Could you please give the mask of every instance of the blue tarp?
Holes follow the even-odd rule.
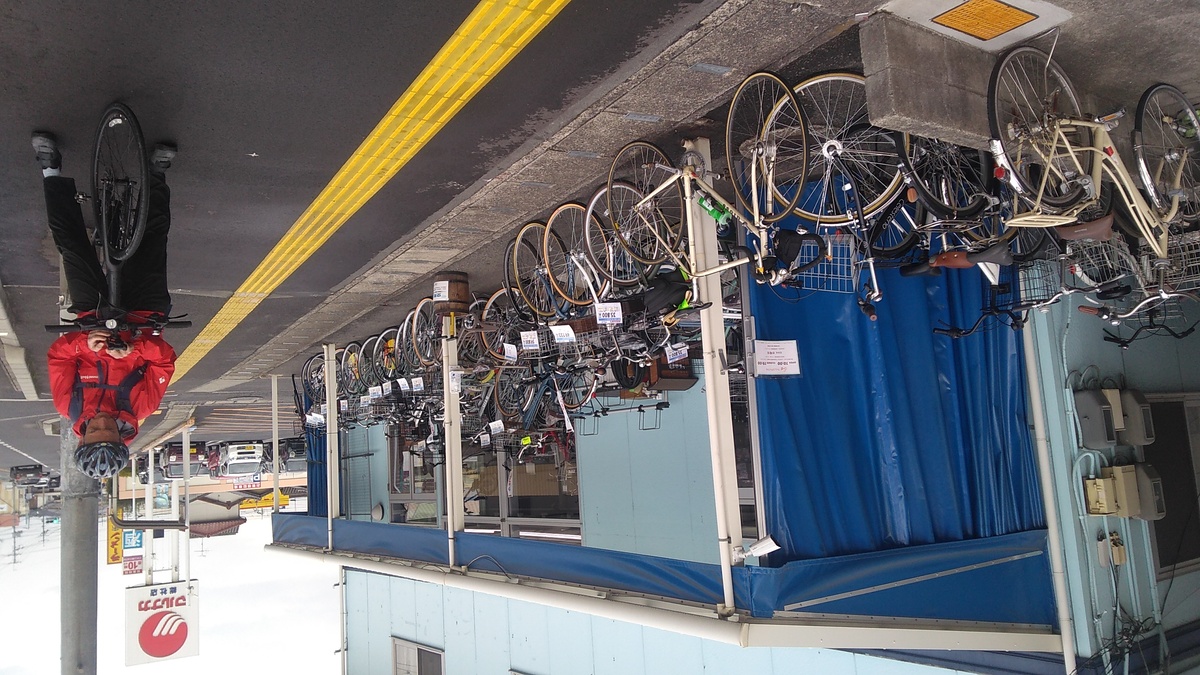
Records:
[[[1020,334],[1003,326],[958,340],[933,335],[931,329],[942,323],[969,327],[980,314],[984,280],[977,269],[952,270],[941,277],[902,278],[895,270],[880,270],[880,286],[884,294],[875,323],[864,317],[851,294],[809,292],[798,302],[788,302],[769,287],[754,285],[750,297],[758,340],[797,340],[802,376],[757,379],[766,529],[783,549],[770,557],[771,564],[1002,535],[1045,527],[1035,462],[1026,416],[1025,383]]]
[[[328,513],[327,504],[327,475],[326,454],[327,442],[325,429],[306,425],[304,428],[307,448],[307,494],[308,514],[315,516],[325,517]]]
[[[1011,535],[825,559],[792,562],[778,568],[734,567],[735,604],[758,617],[771,617],[776,610],[1052,625],[1054,613],[1043,530]],[[713,605],[722,601],[720,567],[715,565],[624,552],[458,532],[457,564],[476,569]],[[334,549],[363,554],[446,565],[449,557],[445,531],[418,526],[334,520]],[[325,518],[276,513],[273,520],[274,542],[324,548],[329,537]]]

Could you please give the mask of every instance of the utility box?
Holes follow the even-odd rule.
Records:
[[[1111,479],[1113,486],[1113,497],[1115,504],[1115,515],[1122,518],[1135,517],[1141,513],[1141,507],[1135,466],[1131,465],[1103,467],[1101,473],[1102,479]]]
[[[1136,477],[1140,502],[1140,513],[1137,517],[1146,520],[1159,520],[1166,516],[1165,500],[1162,479],[1152,465],[1142,463],[1135,465]]]
[[[1155,439],[1153,420],[1150,404],[1141,392],[1133,390],[1122,390],[1120,396],[1121,408],[1124,419],[1124,428],[1118,432],[1118,440],[1122,445],[1141,446],[1153,444]]]
[[[1114,494],[1116,489],[1114,480],[1110,478],[1084,479],[1087,514],[1092,515],[1114,515],[1116,511],[1116,503]]]
[[[1116,427],[1112,407],[1108,400],[1100,390],[1083,390],[1074,392],[1075,407],[1081,434],[1081,444],[1087,449],[1109,449],[1117,444]]]

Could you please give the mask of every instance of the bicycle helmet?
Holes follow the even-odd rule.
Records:
[[[128,448],[124,443],[107,441],[100,441],[81,445],[76,448],[74,456],[76,466],[81,472],[90,477],[99,480],[114,476],[129,464],[129,453]]]

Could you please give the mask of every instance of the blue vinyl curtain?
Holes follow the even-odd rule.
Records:
[[[902,277],[894,270],[879,271],[884,299],[878,305],[878,321],[872,323],[859,310],[853,295],[810,291],[795,292],[754,285],[750,293],[758,340],[796,340],[802,369],[800,377],[758,378],[757,387],[767,532],[783,547],[769,563],[853,554],[906,546],[995,536],[1045,527],[1027,418],[1021,334],[1003,326],[957,340],[932,334],[932,328],[943,323],[969,327],[979,315],[986,283],[977,269],[951,270],[941,277]]]

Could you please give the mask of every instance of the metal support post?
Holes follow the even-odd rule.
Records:
[[[453,313],[444,318],[442,346],[444,414],[445,482],[448,546],[448,565],[453,568],[456,564],[456,533],[465,529],[465,517],[463,500],[464,486],[462,471],[461,415],[460,396],[461,372],[458,365],[458,344]]]
[[[97,671],[97,605],[99,554],[98,528],[99,516],[99,484],[77,470],[74,461],[74,452],[78,443],[70,420],[62,417],[60,438],[61,492],[62,498],[60,572],[61,593],[60,600],[60,638],[61,672],[65,675],[94,675]]]
[[[732,615],[736,609],[733,591],[732,571],[734,546],[741,544],[740,512],[737,488],[729,382],[726,367],[723,309],[720,274],[714,274],[692,279],[697,303],[710,302],[711,306],[700,311],[706,399],[715,504],[717,534],[724,602],[717,609],[722,616]],[[696,269],[710,269],[719,263],[715,221],[695,200],[690,180],[683,183],[687,212],[689,252]],[[702,156],[707,166],[712,162],[708,138],[700,138],[690,142],[688,147]]]
[[[339,449],[339,438],[336,361],[336,350],[334,344],[324,344],[325,365],[325,381],[327,414],[326,419],[327,450],[326,457],[327,489],[327,531],[328,535],[327,550],[333,551],[333,519],[340,516],[338,475]]]
[[[170,553],[171,577],[172,582],[178,582],[180,577],[179,569],[180,561],[180,546],[183,538],[180,530],[174,529],[168,532],[171,544]],[[169,485],[170,513],[172,520],[178,521],[181,515],[179,501],[179,489],[177,481],[171,481]],[[189,449],[184,445],[184,463],[190,462],[190,457],[187,453]]]
[[[144,518],[148,521],[155,520],[153,509],[153,505],[155,489],[155,467],[153,446],[147,449],[147,478],[145,500],[145,509]],[[154,553],[153,530],[147,528],[143,530],[144,572],[145,584],[151,586],[154,582]],[[185,455],[185,462],[191,460],[189,456]],[[134,512],[131,517],[137,517]],[[133,481],[136,485],[136,476]],[[133,489],[130,494],[134,494]]]
[[[279,422],[278,379],[278,374],[272,374],[271,378],[272,390],[272,425],[273,453],[272,465],[273,487],[272,493],[273,497],[273,513],[279,513],[280,496],[279,479],[281,449],[280,445]]]
[[[191,449],[190,433],[192,428],[189,424],[182,429],[182,442],[184,463],[183,470],[183,488],[184,492],[183,503],[183,511],[184,533],[183,538],[185,571],[184,579],[191,583],[190,549],[190,483]]]

